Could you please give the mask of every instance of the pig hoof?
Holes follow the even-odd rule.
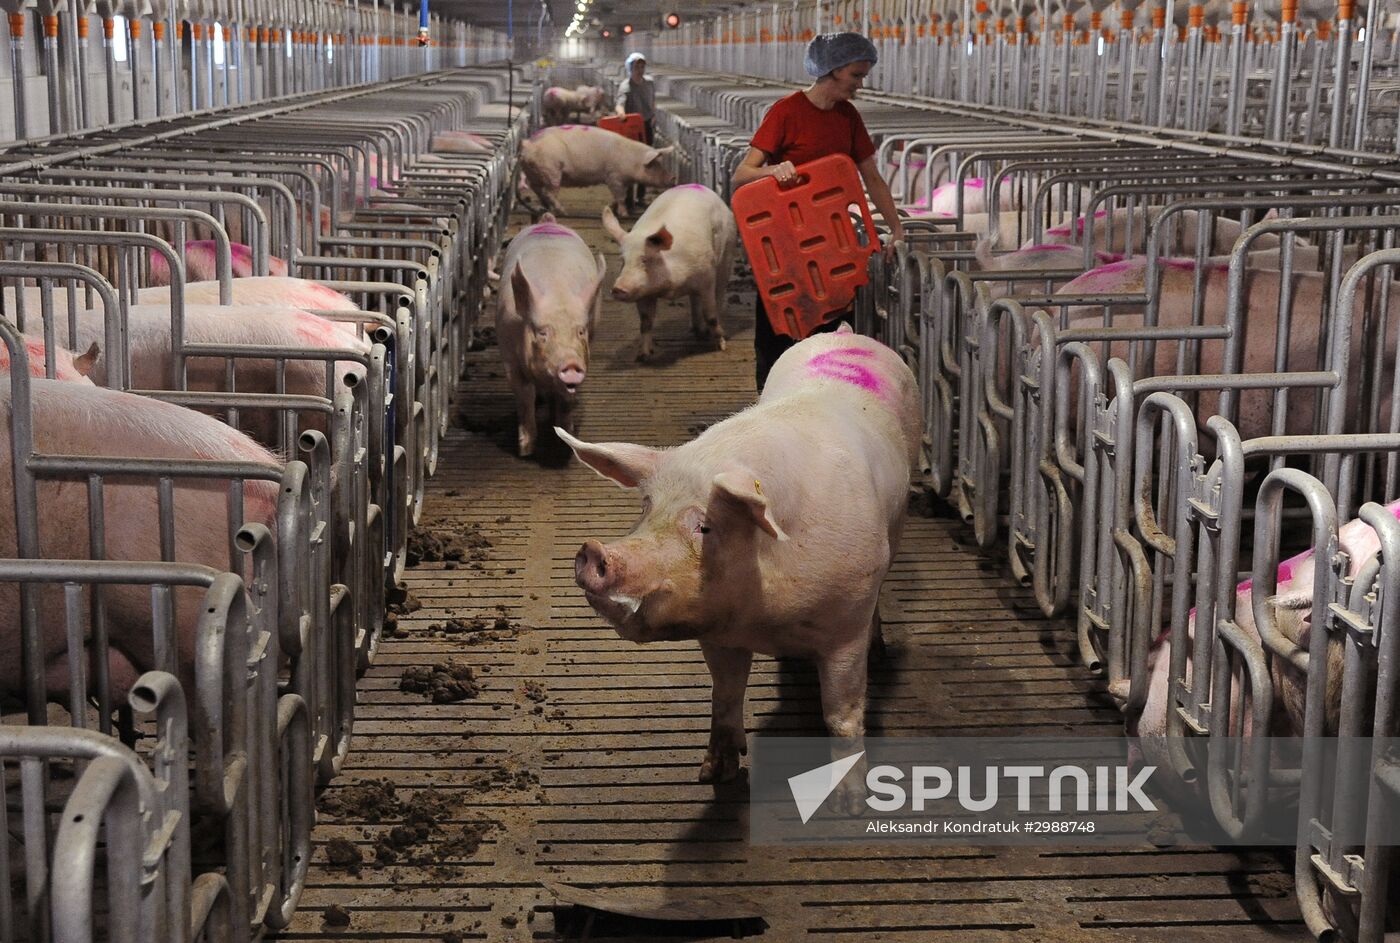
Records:
[[[740,765],[739,752],[734,747],[717,752],[708,751],[700,769],[698,781],[702,783],[722,783],[731,781],[738,776]]]
[[[518,438],[518,454],[521,458],[532,456],[534,449],[534,437],[521,433]]]
[[[863,786],[865,777],[856,777],[848,776],[834,791],[827,804],[835,811],[848,816],[857,816],[867,811]]]
[[[727,341],[725,337],[721,336],[717,338],[718,351],[724,352],[727,348]]]

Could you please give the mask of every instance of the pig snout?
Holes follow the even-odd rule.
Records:
[[[626,302],[633,300],[633,293],[628,288],[618,284],[614,284],[611,290],[612,295],[616,300]]]
[[[605,596],[617,581],[617,570],[614,561],[610,561],[605,547],[596,540],[587,540],[575,556],[575,574],[577,584],[589,595]]]
[[[562,367],[558,373],[559,380],[563,383],[568,393],[575,393],[585,378],[585,368],[578,362],[569,362]]]

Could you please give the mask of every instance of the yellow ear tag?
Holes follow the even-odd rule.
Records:
[[[761,484],[759,480],[755,478],[754,485],[755,491],[758,495],[762,496]]]

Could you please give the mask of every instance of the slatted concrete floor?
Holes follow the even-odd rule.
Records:
[[[1248,941],[1304,938],[1284,865],[1268,855],[1207,850],[1122,853],[1019,849],[789,849],[748,847],[745,787],[712,788],[694,782],[708,730],[709,675],[693,642],[639,647],[619,639],[591,613],[573,583],[572,557],[584,538],[623,535],[638,516],[637,500],[574,462],[518,460],[513,454],[513,407],[493,348],[473,355],[423,520],[447,529],[480,527],[483,560],[419,565],[407,579],[423,608],[400,621],[407,637],[387,639],[361,685],[353,757],[322,799],[323,810],[365,782],[388,781],[396,790],[385,817],[321,814],[313,872],[298,915],[283,940],[550,940],[573,924],[540,882],[563,881],[614,894],[745,895],[769,913],[763,939],[1023,941]],[[873,734],[1117,734],[1120,718],[1074,657],[1071,625],[1039,618],[1000,562],[969,549],[961,523],[943,516],[913,516],[881,602],[891,657],[872,675],[870,725]],[[751,295],[729,306],[726,323],[735,341],[723,355],[690,338],[687,312],[679,303],[664,307],[658,330],[659,363],[635,364],[635,310],[608,300],[586,387],[583,437],[675,444],[751,401]],[[820,725],[815,674],[806,664],[758,658],[748,691],[749,730],[817,733]],[[404,669],[441,663],[450,657],[472,664],[483,689],[477,698],[439,706],[398,688]],[[568,223],[619,263],[596,218],[604,192],[567,191]],[[434,634],[447,618],[505,618],[512,630],[496,633]],[[415,796],[431,810],[420,831],[392,833]],[[649,939],[633,927],[599,923],[594,938]],[[461,825],[491,823],[479,849],[461,840]],[[375,844],[387,838],[401,849],[394,863],[377,862]],[[365,858],[356,870],[326,863],[330,852]]]

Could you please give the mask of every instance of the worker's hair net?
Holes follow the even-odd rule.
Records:
[[[807,46],[804,65],[807,74],[817,79],[854,62],[867,61],[873,64],[878,62],[878,53],[875,47],[865,36],[855,32],[844,32],[818,35]]]

